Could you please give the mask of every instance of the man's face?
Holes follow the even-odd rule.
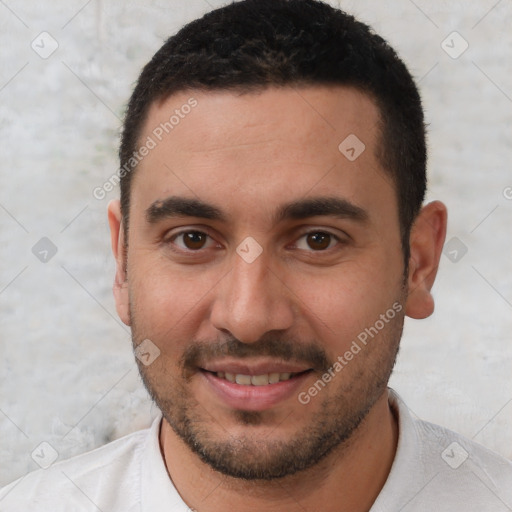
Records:
[[[149,339],[161,353],[150,365],[138,363],[146,385],[174,431],[208,464],[227,475],[248,478],[271,478],[283,476],[311,466],[337,446],[342,446],[384,392],[393,366],[402,329],[404,312],[394,303],[404,304],[403,265],[396,194],[389,175],[381,167],[376,156],[379,136],[377,107],[365,94],[344,87],[273,88],[243,95],[227,92],[182,92],[152,106],[140,139],[143,144],[150,135],[158,143],[140,163],[132,183],[127,256],[127,275],[122,293],[130,308],[123,320],[131,325],[135,345]],[[193,96],[198,104],[158,141],[153,132]]]

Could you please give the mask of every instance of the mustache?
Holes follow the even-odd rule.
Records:
[[[324,372],[328,370],[332,365],[329,361],[325,352],[319,345],[313,342],[301,343],[278,337],[269,333],[255,342],[245,343],[233,337],[228,338],[221,341],[200,341],[189,346],[185,351],[181,359],[181,365],[186,374],[197,371],[197,367],[202,367],[208,362],[227,356],[242,359],[265,356],[306,365],[312,369]]]

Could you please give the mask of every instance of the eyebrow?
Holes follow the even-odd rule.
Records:
[[[146,218],[149,224],[154,224],[167,218],[178,217],[197,217],[212,220],[226,221],[226,216],[215,206],[199,200],[175,196],[171,196],[163,200],[158,200],[151,204],[146,211]]]
[[[302,199],[293,201],[282,206],[278,211],[274,218],[274,223],[278,223],[284,220],[291,219],[298,220],[318,216],[329,216],[344,219],[349,219],[364,223],[370,219],[367,211],[343,198],[335,197],[312,197],[314,198]]]
[[[297,220],[318,216],[327,216],[357,221],[361,223],[367,223],[370,218],[367,211],[345,199],[327,196],[296,200],[282,205],[273,217],[274,224],[290,219]],[[165,219],[175,217],[195,217],[219,221],[227,221],[227,215],[221,209],[216,206],[197,199],[172,196],[165,199],[154,201],[145,212],[148,223],[153,224]]]

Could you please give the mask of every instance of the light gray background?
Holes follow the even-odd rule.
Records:
[[[52,445],[61,460],[148,425],[154,412],[141,385],[131,351],[129,331],[116,317],[111,291],[114,267],[110,252],[106,215],[107,201],[117,196],[117,190],[98,201],[91,193],[115,172],[120,117],[141,67],[171,34],[183,24],[222,3],[202,0],[120,2],[93,0],[54,1],[0,0],[0,485],[39,467],[30,455],[43,441]],[[419,81],[430,126],[429,199],[442,199],[450,210],[448,238],[457,237],[468,252],[455,263],[443,255],[435,289],[436,313],[425,321],[407,320],[400,356],[391,383],[418,416],[453,429],[512,459],[512,250],[512,172],[511,126],[512,114],[512,4],[510,0],[454,1],[399,0],[387,1],[339,1],[340,6],[369,23],[397,49]],[[455,60],[440,45],[455,30],[469,43],[469,48]],[[32,41],[39,45],[42,31],[47,31],[60,46],[45,60],[31,48]],[[58,252],[44,264],[31,251],[42,237],[50,238]],[[462,47],[453,36],[446,41],[456,50]]]

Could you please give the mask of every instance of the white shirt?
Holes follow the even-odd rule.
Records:
[[[90,452],[31,473],[0,490],[0,512],[191,512],[178,493],[168,475],[159,445],[159,432],[161,416],[148,429],[136,432]],[[389,476],[370,512],[499,512],[512,511],[512,463],[478,444],[442,427],[424,421],[413,419],[407,407],[397,394],[389,389],[389,400],[398,417],[399,435],[397,450]]]

